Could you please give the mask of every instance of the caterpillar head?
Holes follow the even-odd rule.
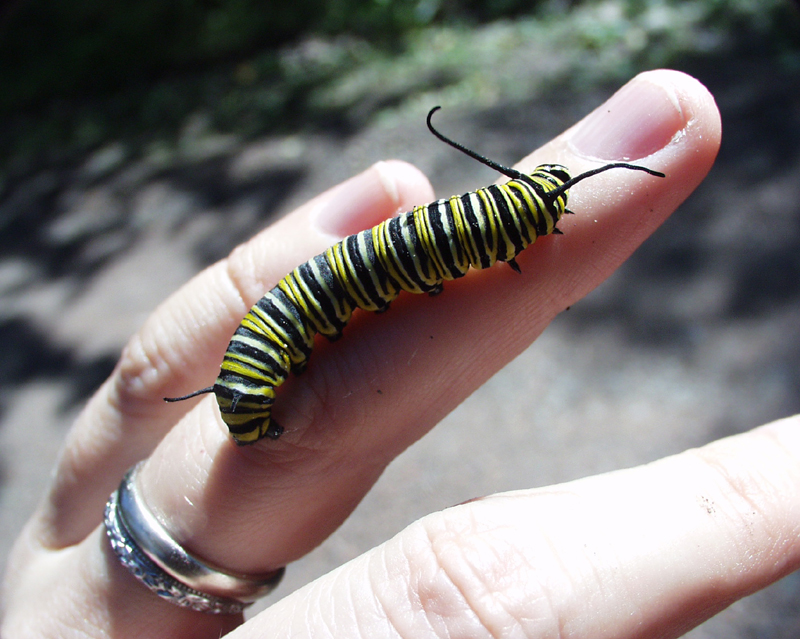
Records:
[[[556,187],[558,187],[572,179],[568,169],[564,166],[559,164],[542,164],[536,168],[535,173],[545,174],[548,180]]]

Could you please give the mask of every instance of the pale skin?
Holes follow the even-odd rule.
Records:
[[[442,637],[612,638],[677,637],[738,599],[779,579],[800,566],[800,419],[794,417],[648,465],[553,487],[491,496],[429,515],[377,548],[282,600],[244,624],[239,616],[217,617],[180,609],[156,598],[122,569],[109,551],[101,525],[104,502],[129,466],[147,457],[140,483],[147,503],[184,547],[211,562],[242,573],[264,573],[294,561],[323,541],[349,514],[389,462],[539,335],[553,317],[597,286],[690,194],[712,166],[720,140],[720,119],[712,98],[699,83],[677,72],[659,71],[639,76],[590,117],[516,165],[523,172],[545,161],[565,164],[575,175],[607,161],[629,160],[666,173],[665,180],[629,171],[610,171],[574,187],[568,206],[578,214],[562,221],[563,236],[543,238],[518,258],[522,276],[502,264],[449,284],[438,298],[403,295],[385,315],[358,314],[335,345],[319,342],[306,373],[282,386],[274,416],[287,429],[281,439],[238,448],[230,439],[211,396],[175,405],[160,400],[206,386],[215,376],[229,339],[247,309],[288,271],[341,238],[435,197],[425,177],[401,162],[384,162],[319,196],[196,277],[159,307],[127,346],[114,373],[90,401],[68,436],[51,488],[15,547],[6,579],[3,637],[194,637],[319,637],[432,639]]]

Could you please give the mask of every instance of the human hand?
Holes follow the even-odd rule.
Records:
[[[433,197],[425,179],[404,163],[383,163],[315,199],[201,274],[162,305],[129,343],[114,374],[89,403],[68,437],[50,492],[16,545],[7,577],[4,636],[216,637],[242,624],[240,616],[212,616],[178,608],[155,597],[118,564],[100,527],[104,503],[128,467],[147,457],[139,481],[144,500],[180,544],[212,563],[245,574],[266,573],[307,553],[343,521],[387,465],[492,374],[526,347],[556,314],[598,285],[665,219],[705,176],[719,147],[719,119],[712,99],[698,83],[675,72],[656,72],[638,78],[594,114],[593,124],[581,123],[518,165],[527,170],[543,161],[564,163],[576,174],[599,164],[586,157],[637,161],[668,174],[662,181],[628,171],[611,171],[574,187],[569,206],[579,214],[561,222],[564,237],[542,239],[518,258],[522,276],[499,266],[448,284],[442,297],[401,296],[386,315],[358,314],[337,344],[318,343],[309,371],[283,386],[274,415],[287,430],[280,440],[243,448],[233,446],[211,397],[192,408],[161,403],[161,398],[204,386],[215,376],[230,336],[249,307],[286,272],[339,239]],[[797,440],[788,421],[656,464],[549,489],[493,496],[428,516],[385,544],[269,608],[237,629],[235,636],[329,635],[334,636],[556,636],[676,636],[737,598],[767,584],[798,566]]]

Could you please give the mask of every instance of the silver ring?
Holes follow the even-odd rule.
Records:
[[[266,575],[249,576],[227,572],[194,556],[183,548],[173,539],[143,502],[136,480],[139,464],[128,471],[117,489],[111,496],[106,504],[104,521],[111,548],[122,564],[142,583],[154,593],[176,605],[211,614],[238,614],[255,601],[271,592],[280,582],[285,569],[281,568]]]

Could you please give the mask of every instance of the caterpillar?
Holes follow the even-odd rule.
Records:
[[[172,403],[213,391],[225,423],[237,445],[249,444],[265,437],[277,440],[284,430],[271,417],[276,390],[291,373],[297,375],[306,369],[316,333],[336,341],[356,308],[374,312],[385,312],[400,292],[439,294],[444,282],[464,276],[470,268],[485,270],[501,260],[520,273],[515,257],[540,236],[561,233],[556,225],[564,214],[573,213],[566,208],[569,189],[580,181],[614,168],[642,171],[660,178],[665,174],[635,164],[611,163],[572,177],[566,167],[556,164],[543,164],[527,175],[499,164],[442,135],[430,121],[438,106],[429,111],[426,122],[431,133],[443,142],[510,178],[507,182],[421,206],[348,237],[293,270],[255,304],[242,321],[232,337],[214,385],[183,396],[163,399]]]

